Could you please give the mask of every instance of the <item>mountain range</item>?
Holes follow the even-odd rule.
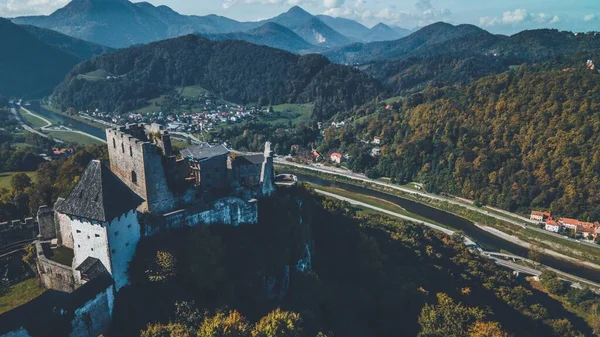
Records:
[[[109,51],[109,48],[104,47],[80,40],[49,30],[35,27],[15,25],[8,20],[0,18],[0,63],[0,95],[11,96],[31,95],[36,96],[50,94],[53,89],[76,64],[95,55]]]
[[[64,7],[47,16],[33,16],[12,18],[13,22],[54,30],[67,35],[114,48],[122,48],[137,44],[142,44],[194,33],[220,40],[228,38],[235,38],[253,42],[257,41],[257,31],[251,31],[269,23],[275,23],[287,28],[297,35],[292,40],[302,39],[311,46],[298,44],[299,49],[287,49],[296,52],[320,51],[327,48],[343,46],[356,42],[367,42],[398,39],[406,35],[410,32],[401,28],[388,26],[381,23],[370,29],[355,21],[322,15],[315,16],[296,6],[285,13],[273,18],[256,22],[241,22],[224,17],[213,15],[201,16],[180,14],[166,6],[155,6],[147,2],[133,3],[127,0],[73,0]],[[283,35],[279,34],[269,35],[260,39],[270,46],[276,47],[288,43],[285,39],[290,37],[289,32]],[[273,34],[272,26],[267,26],[262,31]]]

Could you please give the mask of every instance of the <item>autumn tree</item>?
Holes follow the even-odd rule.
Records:
[[[202,324],[198,332],[198,337],[251,337],[251,327],[247,320],[238,312],[234,310],[226,313],[221,312],[211,317],[207,317]]]
[[[256,325],[252,331],[252,337],[303,337],[303,330],[302,326],[303,322],[299,314],[292,312],[284,311],[278,308],[261,319]]]
[[[484,311],[475,307],[468,307],[456,302],[447,295],[440,292],[437,296],[438,303],[435,305],[426,304],[423,308],[419,316],[418,321],[421,326],[420,337],[461,337],[467,335],[470,326],[475,322],[481,320],[485,317]]]

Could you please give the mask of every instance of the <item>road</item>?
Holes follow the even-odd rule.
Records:
[[[12,113],[16,120],[20,123],[21,127],[27,131],[38,135],[45,138],[50,138],[49,136],[39,131],[32,128],[25,123],[22,119],[14,105],[11,105],[10,109]],[[53,139],[58,143],[65,143],[62,141],[57,139]]]
[[[506,259],[525,261],[535,265],[534,261],[518,256],[485,251],[478,247],[477,243],[466,237],[464,241],[466,246],[476,247],[480,254],[493,260],[496,264],[518,272],[534,276],[540,276],[543,271],[525,266]],[[349,198],[341,196],[315,188],[315,192],[322,195],[344,201],[356,206],[369,209],[408,221],[426,226],[434,230],[439,231],[451,236],[456,232],[454,231],[434,224],[381,208]],[[573,280],[600,289],[600,284],[561,271],[547,266],[538,264],[548,270],[554,271],[556,274],[564,276],[563,280],[571,282]],[[575,287],[581,287],[580,285],[574,284]]]
[[[422,196],[434,200],[442,201],[468,209],[490,217],[522,227],[527,226],[525,229],[553,236],[556,238],[567,241],[576,242],[581,245],[585,245],[599,249],[600,248],[597,244],[566,238],[562,235],[544,230],[527,224],[536,224],[536,222],[517,214],[492,207],[485,206],[480,208],[472,205],[472,201],[462,198],[450,198],[408,188],[371,179],[362,174],[355,173],[344,169],[330,167],[318,164],[312,165],[305,165],[290,162],[280,158],[275,158],[274,162],[277,164],[291,166],[323,173],[332,174],[381,186],[397,190],[402,192]],[[520,220],[516,222],[515,218]],[[494,213],[497,212],[502,214]]]

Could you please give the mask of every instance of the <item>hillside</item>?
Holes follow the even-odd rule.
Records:
[[[359,212],[347,204],[322,198],[301,187],[279,190],[275,198],[259,201],[260,223],[236,227],[216,226],[175,230],[141,241],[129,270],[133,284],[117,294],[114,313],[115,319],[114,330],[121,336],[143,336],[217,336],[230,337],[275,336],[305,337],[342,336],[346,337],[439,336],[478,337],[482,336],[557,337],[590,335],[592,329],[583,319],[569,312],[557,301],[484,258],[472,253],[461,244],[460,237],[452,238],[409,223]],[[598,298],[588,292],[573,289],[570,294],[597,304]]]
[[[560,61],[578,54],[585,59],[589,56],[585,53],[600,50],[600,35],[592,33],[577,34],[547,29],[524,31],[509,37],[500,35],[494,35],[474,26],[464,25],[455,26],[443,23],[436,23],[396,41],[354,45],[325,52],[326,56],[338,62],[363,63],[360,69],[378,79],[401,95],[421,90],[430,85],[440,86],[460,84],[464,84],[487,75],[497,74],[524,63],[551,61]]]
[[[55,85],[60,82],[73,66],[81,60],[75,56],[43,43],[23,28],[14,24],[7,20],[0,18],[0,64],[0,94],[7,96],[37,96],[50,93]]]
[[[269,22],[257,28],[244,32],[223,34],[203,35],[205,37],[211,40],[219,41],[230,40],[240,40],[259,45],[263,45],[296,53],[310,50],[313,46],[289,29],[273,22]]]
[[[198,85],[221,96],[226,100],[239,103],[255,103],[260,106],[285,103],[328,102],[317,111],[318,116],[328,116],[340,110],[345,110],[374,98],[383,91],[380,84],[363,73],[348,67],[333,64],[320,55],[300,56],[283,51],[240,41],[215,42],[193,35],[125,49],[89,60],[77,66],[56,89],[54,93],[55,102],[64,108],[73,107],[80,109],[97,108],[108,111],[127,111],[144,106],[146,102],[178,86]],[[77,76],[101,69],[113,74],[115,78],[92,81]]]
[[[402,57],[408,54],[419,54],[423,52],[428,52],[432,49],[436,49],[441,44],[446,42],[463,38],[469,36],[480,35],[484,38],[488,38],[491,34],[482,29],[472,25],[459,25],[455,26],[442,22],[438,22],[420,29],[412,34],[401,39],[393,41],[388,41],[359,44],[333,49],[323,54],[331,60],[338,63],[345,63],[360,64],[380,60],[390,60]],[[440,53],[445,51],[439,50]]]
[[[37,39],[46,44],[54,47],[62,51],[73,55],[82,60],[88,59],[100,54],[111,51],[112,49],[107,47],[71,37],[52,30],[27,25],[23,25],[22,28],[24,29],[37,38]]]
[[[394,112],[379,112],[362,119],[345,131],[345,139],[371,139],[375,136],[384,136],[383,156],[368,166],[369,175],[393,177],[397,181],[421,181],[432,191],[449,193],[473,199],[482,204],[489,204],[513,211],[517,210],[525,212],[532,208],[550,209],[559,214],[585,219],[600,219],[600,179],[600,136],[600,73],[585,69],[585,63],[581,62],[569,71],[561,71],[562,66],[522,66],[516,71],[483,78],[466,86],[442,89],[433,88],[412,96],[398,104]],[[335,133],[326,136],[324,148],[348,147],[350,143],[340,143]],[[357,168],[365,163],[353,163]]]

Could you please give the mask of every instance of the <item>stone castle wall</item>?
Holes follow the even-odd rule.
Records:
[[[42,283],[46,288],[66,292],[71,292],[75,290],[76,286],[72,267],[63,265],[48,259],[44,254],[41,243],[36,243],[37,261],[38,274]]]
[[[99,293],[95,297],[88,301],[82,306],[75,310],[74,317],[71,323],[72,327],[70,337],[96,337],[107,332],[111,325],[112,321],[112,316],[114,305],[114,288],[111,286]]]
[[[258,221],[258,200],[252,199],[247,201],[234,197],[229,197],[217,200],[203,207],[184,209],[165,214],[161,217],[154,217],[146,224],[142,228],[143,235],[147,237],[156,235],[163,231],[173,229],[182,228],[186,226],[194,227],[202,225],[221,224],[225,224],[235,226],[242,224],[256,224]]]
[[[15,220],[8,222],[0,222],[0,249],[8,246],[17,241],[35,238],[38,234],[38,229],[37,222],[32,218],[27,218],[23,221],[19,220]]]

